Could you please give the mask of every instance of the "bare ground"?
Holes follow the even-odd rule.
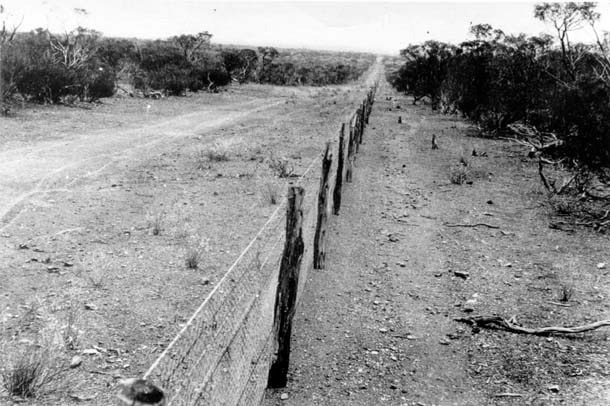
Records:
[[[440,115],[397,94],[384,84],[380,89],[358,158],[354,183],[346,185],[340,216],[332,219],[326,270],[311,272],[296,315],[288,387],[267,393],[266,405],[607,405],[610,401],[609,329],[569,336],[530,337],[497,330],[473,329],[453,319],[474,315],[516,316],[518,322],[530,327],[579,325],[610,318],[610,268],[597,265],[610,262],[609,237],[578,227],[572,234],[549,228],[551,213],[533,165],[520,147],[501,141],[469,137],[474,131],[458,118]],[[450,183],[450,175],[462,171],[468,177],[462,185]],[[440,150],[431,150],[431,136],[437,134]],[[496,227],[447,227],[481,223]],[[473,148],[487,156],[470,156]],[[567,301],[561,300],[565,292],[571,293]]]

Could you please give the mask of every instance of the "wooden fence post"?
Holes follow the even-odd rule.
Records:
[[[292,321],[295,313],[300,267],[304,249],[304,244],[302,234],[303,212],[302,208],[305,191],[302,187],[292,186],[288,188],[286,222],[286,237],[279,274],[274,317],[274,331],[277,347],[276,356],[271,365],[268,377],[268,388],[286,387],[289,362]]]
[[[325,263],[325,257],[326,251],[325,246],[327,225],[328,199],[328,192],[329,186],[328,181],[330,170],[332,163],[332,153],[330,153],[330,143],[327,142],[322,163],[322,173],[320,179],[320,185],[318,195],[318,213],[313,245],[313,265],[314,269],[324,269]]]
[[[355,129],[352,124],[350,120],[350,127],[348,141],[348,148],[346,166],[346,175],[345,175],[347,184],[352,182],[353,161],[354,147],[354,137]]]
[[[345,123],[342,123],[340,131],[338,153],[337,170],[334,189],[333,194],[333,214],[338,215],[340,210],[341,202],[341,198],[343,178],[344,156],[344,143]]]
[[[360,110],[360,106],[355,113],[355,120],[354,118],[355,126],[354,124],[355,130],[355,135],[354,139],[355,149],[355,153],[359,152],[360,139],[361,135],[360,131],[361,131],[360,117],[361,119]]]
[[[360,116],[360,129],[359,144],[361,144],[363,140],[363,136],[365,124],[365,102],[363,101],[360,110],[359,108]]]

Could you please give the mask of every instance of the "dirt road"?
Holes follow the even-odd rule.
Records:
[[[18,216],[30,197],[54,191],[69,191],[70,187],[84,177],[92,177],[111,166],[124,162],[131,162],[150,153],[162,143],[161,152],[178,139],[200,135],[209,135],[210,131],[221,126],[229,126],[251,115],[281,104],[284,100],[270,99],[260,99],[227,106],[213,106],[140,126],[125,130],[100,130],[79,134],[67,133],[55,140],[37,142],[28,147],[6,148],[0,151],[0,232]]]
[[[610,397],[609,331],[601,330],[572,337],[533,337],[492,330],[477,331],[453,319],[473,315],[517,316],[517,320],[527,326],[575,325],[608,318],[610,290],[607,270],[599,270],[596,264],[609,261],[607,237],[583,229],[574,234],[550,230],[544,195],[539,187],[534,165],[524,158],[525,151],[508,143],[466,136],[473,131],[457,118],[435,114],[426,107],[415,106],[384,83],[380,89],[357,161],[354,183],[347,185],[341,214],[333,219],[326,270],[311,272],[296,315],[288,388],[268,393],[265,405],[524,405],[606,405]],[[461,185],[450,183],[450,172],[464,170],[468,179]],[[562,304],[559,295],[566,285],[576,292],[571,300]],[[437,135],[440,150],[431,150],[432,133]],[[480,223],[490,226],[470,227]]]

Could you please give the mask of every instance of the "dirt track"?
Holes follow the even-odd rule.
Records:
[[[599,270],[596,264],[608,261],[608,237],[585,230],[572,234],[549,230],[544,195],[538,183],[534,165],[524,158],[525,151],[508,143],[469,137],[469,125],[456,118],[436,114],[424,106],[411,106],[411,101],[391,90],[386,83],[381,86],[358,158],[354,183],[346,186],[341,214],[332,220],[326,270],[311,272],[296,317],[288,388],[268,393],[265,405],[489,405],[607,405],[610,398],[608,343],[610,336],[607,329],[569,337],[535,337],[490,330],[477,332],[453,319],[470,315],[514,315],[526,326],[575,325],[608,318],[610,287],[607,270]],[[467,162],[469,183],[456,185],[449,182],[449,172],[460,165],[461,157]],[[575,296],[565,306],[557,305],[562,286],[573,287]],[[430,149],[432,133],[439,138],[440,150]],[[485,223],[498,228],[446,226]],[[473,147],[487,156],[471,157]],[[396,123],[400,115],[404,124]]]
[[[100,130],[78,135],[71,135],[50,141],[39,142],[29,147],[9,148],[0,151],[0,231],[16,218],[27,202],[28,198],[54,191],[69,191],[71,185],[86,177],[91,177],[121,162],[132,162],[162,144],[161,151],[177,139],[203,134],[210,135],[209,131],[222,126],[229,126],[251,115],[281,104],[282,100],[256,100],[243,103],[237,103],[228,107],[203,109],[124,131],[110,130]]]

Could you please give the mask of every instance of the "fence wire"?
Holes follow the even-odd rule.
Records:
[[[267,221],[172,341],[153,363],[143,377],[163,389],[166,395],[167,405],[176,406],[207,405],[259,405],[264,396],[270,364],[276,348],[275,338],[272,334],[278,277],[285,235],[286,211],[285,197]],[[301,297],[309,272],[313,267],[313,241],[316,228],[322,157],[320,153],[295,183],[305,189],[303,208],[303,237],[305,245],[300,272],[297,300]],[[337,138],[334,134],[331,146],[333,154],[328,184],[326,213],[330,217],[337,173],[338,151]],[[345,133],[344,153],[346,156],[349,131],[349,125]]]

